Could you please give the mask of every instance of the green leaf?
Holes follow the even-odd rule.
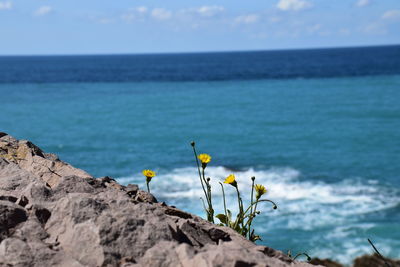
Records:
[[[241,233],[241,228],[239,224],[237,224],[235,229],[233,229],[239,233]]]
[[[227,224],[227,220],[228,221],[226,216],[223,214],[217,214],[215,217],[219,219],[221,222],[222,223]]]
[[[231,220],[232,216],[232,214],[230,210],[228,208],[227,211],[228,219]]]

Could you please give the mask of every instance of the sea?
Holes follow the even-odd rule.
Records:
[[[206,218],[201,202],[202,192],[190,141],[195,141],[198,153],[208,153],[213,157],[206,169],[206,176],[211,178],[214,205],[217,213],[223,210],[220,182],[230,174],[235,174],[245,204],[249,202],[252,176],[256,176],[256,183],[265,185],[268,191],[265,197],[278,203],[277,211],[267,203],[257,206],[262,213],[255,218],[254,228],[263,239],[257,243],[295,254],[305,252],[312,257],[329,258],[349,265],[355,257],[374,252],[366,239],[371,239],[382,255],[400,258],[400,46],[366,47],[240,52],[122,55],[38,56],[0,56],[0,130],[20,139],[28,139],[46,151],[58,154],[61,159],[87,171],[96,177],[111,176],[124,185],[134,183],[145,189],[145,180],[141,172],[145,168],[158,172],[149,185],[158,200]],[[237,203],[234,188],[228,185],[225,189],[228,208],[237,212]]]

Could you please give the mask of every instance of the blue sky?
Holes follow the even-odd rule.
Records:
[[[0,0],[0,55],[37,54],[94,54],[217,51],[282,49],[392,44],[400,44],[400,0],[241,0],[142,0],[85,0],[81,1],[61,0]]]

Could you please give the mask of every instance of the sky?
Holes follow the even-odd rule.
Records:
[[[104,54],[191,52],[288,49],[330,47],[365,46],[391,44],[400,44],[400,0],[234,0],[85,0],[81,1],[61,0],[0,0],[0,55]]]

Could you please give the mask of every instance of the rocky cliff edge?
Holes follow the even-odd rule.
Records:
[[[0,266],[133,266],[239,266],[299,267],[314,266],[307,263],[294,261],[279,251],[263,246],[259,246],[247,240],[229,228],[214,225],[197,216],[159,202],[150,194],[139,189],[137,185],[122,186],[110,177],[95,178],[86,172],[61,161],[56,155],[46,153],[29,141],[17,140],[9,135],[0,132]]]

